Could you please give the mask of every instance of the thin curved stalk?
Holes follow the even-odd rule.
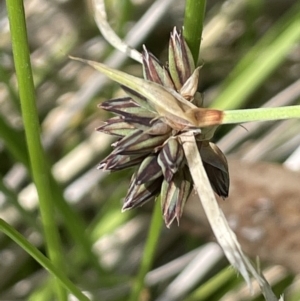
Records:
[[[127,56],[128,56],[140,63],[142,63],[142,58],[141,53],[140,53],[136,50],[132,48],[120,39],[120,38],[111,27],[108,22],[106,12],[104,0],[93,0],[92,3],[93,3],[94,13],[94,17],[98,27],[105,39],[114,47],[120,51],[127,54]]]

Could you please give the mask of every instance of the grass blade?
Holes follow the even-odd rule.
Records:
[[[221,92],[212,105],[214,108],[223,109],[232,109],[240,107],[243,103],[259,86],[285,59],[291,49],[300,38],[300,6],[298,1],[278,24],[271,28],[265,35],[241,60],[235,68],[222,84],[221,88]]]
[[[40,264],[51,274],[59,280],[62,285],[81,301],[89,301],[89,299],[69,280],[62,271],[60,267],[54,266],[51,261],[40,252],[36,247],[31,244],[18,232],[12,227],[4,221],[5,220],[0,219],[0,230],[12,239]]]

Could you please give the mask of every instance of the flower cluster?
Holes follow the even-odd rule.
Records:
[[[161,193],[162,211],[166,225],[169,227],[175,218],[179,221],[185,204],[193,188],[193,182],[186,161],[180,137],[185,131],[193,130],[195,134],[199,152],[212,187],[217,194],[224,198],[228,196],[229,180],[227,161],[224,155],[217,146],[209,141],[216,127],[209,127],[198,129],[185,125],[186,120],[172,114],[172,108],[168,108],[169,114],[162,114],[165,99],[161,99],[161,106],[154,107],[148,99],[133,89],[123,86],[124,90],[128,96],[103,102],[99,107],[107,111],[113,112],[116,116],[109,119],[96,130],[120,137],[113,145],[114,149],[99,165],[98,169],[114,171],[137,166],[131,180],[127,195],[124,201],[123,210],[132,209],[154,199]],[[172,94],[177,95],[197,107],[201,108],[201,97],[197,91],[199,72],[199,68],[195,68],[192,55],[182,35],[174,29],[169,42],[169,56],[167,65],[163,66],[145,47],[142,54],[144,79],[163,87]],[[186,104],[179,102],[175,104],[181,108]],[[207,118],[212,118],[208,114]]]

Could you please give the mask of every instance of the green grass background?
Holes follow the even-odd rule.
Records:
[[[129,212],[121,213],[121,200],[125,196],[130,177],[130,170],[111,174],[96,170],[96,165],[110,150],[111,138],[93,131],[109,115],[96,108],[97,103],[121,94],[120,88],[89,68],[68,59],[68,54],[114,64],[118,55],[102,38],[93,21],[90,1],[39,1],[39,6],[29,0],[25,2],[26,22],[33,76],[33,80],[27,76],[29,55],[26,51],[27,39],[15,40],[10,33],[6,14],[1,16],[0,51],[0,188],[1,192],[0,251],[0,300],[68,300],[68,290],[81,300],[157,300],[180,271],[165,277],[143,284],[143,276],[152,270],[170,263],[200,246],[206,246],[206,240],[181,231],[175,224],[169,231],[162,226],[159,203]],[[300,1],[274,1],[241,1],[210,1],[207,5],[199,64],[203,64],[199,88],[204,94],[205,105],[223,109],[250,108],[258,107],[299,79]],[[180,299],[182,300],[219,300],[228,293],[238,292],[244,282],[221,260]],[[142,43],[164,62],[166,58],[169,33],[174,26],[182,27],[184,19],[184,2],[177,4],[163,11],[163,18],[157,21],[154,15],[148,16],[148,21],[155,26],[136,43],[140,51]],[[109,0],[107,4],[108,17],[112,26],[123,38],[150,8],[154,1]],[[297,133],[299,123],[294,122],[269,147],[269,155],[262,153],[262,158],[283,163],[295,149],[295,144],[289,142]],[[23,3],[19,0],[6,2],[13,31],[22,37],[25,29],[21,12],[15,9]],[[282,292],[297,283],[297,277],[286,274],[275,286],[275,292]],[[118,68],[140,77],[142,68],[130,59],[121,62]],[[254,144],[273,132],[269,129],[257,134],[252,139]],[[229,125],[217,131],[215,142],[232,130]],[[292,289],[288,300],[299,300],[300,289]],[[12,42],[21,50],[13,63]],[[229,151],[236,154],[241,147],[246,152],[245,144],[241,142]],[[244,300],[264,300],[259,295]],[[278,152],[278,144],[290,146]],[[38,199],[32,184],[34,179],[39,195]],[[26,130],[29,153],[26,148],[24,126]],[[299,97],[287,104],[299,104]],[[17,84],[15,70],[21,74]],[[80,291],[86,292],[86,298]]]

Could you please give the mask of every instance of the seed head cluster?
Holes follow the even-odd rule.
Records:
[[[128,191],[123,203],[123,210],[135,208],[155,199],[160,193],[163,217],[168,228],[176,218],[178,222],[182,214],[184,206],[193,188],[193,182],[185,158],[180,136],[191,129],[185,127],[175,118],[165,118],[145,97],[133,90],[123,86],[127,96],[122,98],[112,99],[101,103],[99,107],[116,115],[97,128],[98,131],[117,136],[119,139],[112,145],[114,149],[105,159],[100,162],[98,169],[116,171],[131,167],[136,167],[135,171],[132,176]],[[167,64],[163,66],[154,55],[144,47],[142,54],[144,79],[153,82],[166,88],[173,93],[177,93],[182,97],[200,108],[202,103],[200,95],[197,91],[198,84],[199,68],[195,68],[192,55],[182,35],[174,29],[171,35],[169,43],[169,55]],[[227,161],[225,156],[217,146],[209,141],[212,136],[203,133],[214,132],[215,127],[193,130],[196,138],[198,149],[213,190],[220,196],[224,198],[228,196],[229,184],[229,177]],[[161,99],[162,105],[165,100]]]

